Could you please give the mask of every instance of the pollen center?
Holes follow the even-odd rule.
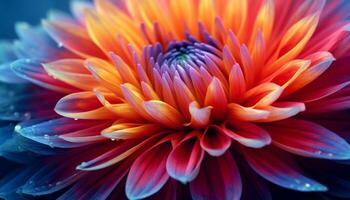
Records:
[[[170,43],[165,54],[163,55],[161,60],[159,64],[162,71],[170,69],[173,70],[179,70],[179,68],[187,70],[191,68],[199,69],[200,67],[205,65],[206,61],[206,57],[219,56],[215,54],[216,48],[210,45],[204,43],[198,42],[183,41],[181,42],[176,42]]]

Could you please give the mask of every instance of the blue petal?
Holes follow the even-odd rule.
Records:
[[[24,168],[20,168],[8,174],[8,175],[1,179],[0,184],[0,197],[12,197],[25,182],[30,178],[33,173],[35,173],[36,167],[37,166],[31,166],[33,167]]]
[[[42,89],[40,91],[33,87],[26,86],[8,85],[0,85],[0,120],[4,120],[17,121],[27,120],[33,117],[40,117],[54,114],[53,107],[59,97],[58,95],[51,92],[48,92]],[[43,99],[46,101],[39,101]]]
[[[59,137],[60,135],[76,131],[83,129],[86,125],[84,121],[76,121],[72,119],[66,118],[60,118],[58,119],[52,119],[48,120],[42,119],[32,120],[20,123],[16,126],[15,130],[23,136],[34,141],[47,145],[51,147],[67,148],[78,147],[84,145],[84,143],[74,143],[66,141]]]
[[[20,188],[20,192],[25,194],[36,195],[41,195],[50,194],[62,189],[66,187],[74,182],[80,178],[84,173],[75,170],[76,163],[70,158],[72,160],[66,159],[62,160],[62,159],[58,160],[57,157],[55,161],[51,160],[41,163],[41,168],[33,175],[28,179],[24,185]]]
[[[244,151],[245,156],[249,164],[259,175],[268,180],[280,186],[294,190],[301,191],[327,191],[327,187],[303,175],[297,165],[291,157],[287,154],[283,153],[277,149],[266,148],[255,150],[246,148]]]

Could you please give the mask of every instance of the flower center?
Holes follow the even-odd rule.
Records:
[[[204,43],[198,42],[183,41],[181,42],[176,42],[170,43],[165,54],[163,55],[161,60],[159,64],[161,71],[176,70],[183,70],[187,71],[190,67],[197,69],[206,65],[206,57],[220,57],[217,54],[217,49],[214,47]]]

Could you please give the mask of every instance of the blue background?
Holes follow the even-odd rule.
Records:
[[[45,18],[47,14],[48,10],[54,9],[59,10],[69,11],[69,4],[70,0],[0,0],[0,40],[5,39],[15,39],[16,35],[14,31],[14,24],[19,21],[26,22],[32,25],[39,24],[41,19]]]

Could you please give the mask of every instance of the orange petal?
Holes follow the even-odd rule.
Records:
[[[110,57],[111,57],[123,81],[123,82],[132,84],[135,86],[139,86],[139,82],[136,77],[137,77],[133,69],[124,62],[121,57],[112,52],[111,54],[110,52]]]
[[[116,97],[115,98],[114,94],[107,94],[100,92],[102,91],[95,90],[95,92],[96,96],[101,103],[103,105],[109,110],[119,117],[133,121],[142,121],[143,118],[136,112],[135,111],[129,104],[125,103],[121,103],[119,99],[118,99],[116,103],[111,103],[110,100],[111,99],[115,101]]]
[[[297,59],[289,62],[284,65],[278,70],[265,79],[265,81],[276,83],[284,88],[286,88],[296,80],[309,66],[311,62],[308,60],[303,60]]]
[[[317,26],[319,18],[319,12],[306,17],[300,20],[293,25],[289,29],[281,40],[278,48],[276,53],[279,57],[271,66],[267,67],[266,74],[270,73],[274,71],[286,63],[290,60],[295,58],[303,49],[313,34]]]
[[[256,120],[259,122],[269,122],[276,121],[284,119],[289,118],[303,111],[305,111],[305,107],[304,103],[294,102],[279,102],[275,104],[276,105],[266,107],[266,108],[264,109],[270,113],[267,118]]]
[[[143,104],[144,102],[144,98],[138,90],[137,88],[136,88],[132,85],[128,83],[121,85],[122,92],[126,102],[140,115],[144,118],[150,121],[153,121],[149,114],[148,113],[144,108]]]
[[[317,52],[305,58],[305,59],[309,59],[311,62],[310,66],[298,76],[294,82],[289,85],[285,92],[285,95],[289,94],[303,87],[308,84],[314,80],[326,71],[335,59],[331,53],[327,52]]]
[[[237,33],[239,38],[242,39],[243,33],[244,35],[245,26],[247,18],[248,11],[248,3],[247,1],[237,0],[228,0],[225,10],[223,14],[223,19],[224,25],[228,28],[226,29],[231,29],[234,31],[233,32]]]
[[[112,119],[116,116],[101,104],[93,92],[78,92],[80,93],[75,93],[67,95],[58,101],[55,107],[55,111],[59,114],[66,117],[70,118],[81,119]]]
[[[144,95],[147,100],[158,100],[160,99],[158,95],[150,85],[145,82],[142,81],[141,84],[141,88]]]
[[[213,107],[212,116],[213,114],[213,119],[221,119],[225,114],[227,110],[227,97],[225,93],[225,91],[219,79],[215,77],[214,77],[211,82],[207,89],[205,100],[205,105],[207,106],[211,106]]]
[[[174,108],[168,104],[164,102],[156,100],[153,100],[149,101],[144,101],[143,105],[148,114],[157,121],[168,127],[176,129],[182,129],[185,121],[182,115]]]
[[[277,84],[266,82],[255,87],[246,92],[244,104],[247,106],[251,106],[254,108],[262,108],[271,104],[277,100],[283,92],[283,88]]]
[[[119,95],[121,95],[120,85],[121,83],[121,78],[117,71],[114,69],[112,65],[105,61],[100,59],[94,58],[90,58],[85,61],[85,65],[95,78],[95,79],[99,81],[101,85],[102,85]]]
[[[233,120],[251,121],[255,121],[265,119],[269,116],[270,112],[265,110],[257,109],[248,107],[244,107],[238,104],[232,103],[228,105],[230,113],[230,118]]]
[[[275,9],[273,0],[265,0],[263,4],[259,10],[256,18],[255,19],[253,30],[251,34],[250,49],[254,49],[252,47],[255,41],[256,36],[257,38],[258,31],[261,31],[264,39],[264,43],[267,43],[270,38],[274,22],[274,14]]]
[[[44,64],[43,65],[48,74],[60,80],[80,89],[85,90],[90,90],[90,91],[94,88],[100,86],[100,85],[86,68],[84,65],[84,61],[79,59],[61,59],[63,60],[59,60],[52,62]]]
[[[45,29],[58,43],[63,45],[66,48],[81,56],[86,58],[91,57],[95,57],[106,58],[106,56],[91,40],[89,36],[83,27],[73,23],[58,21],[45,21],[45,19],[42,23]]]
[[[163,128],[160,126],[156,124],[147,124],[127,123],[118,123],[117,121],[117,123],[103,130],[101,134],[106,137],[116,139],[127,139],[144,138],[159,133]]]

